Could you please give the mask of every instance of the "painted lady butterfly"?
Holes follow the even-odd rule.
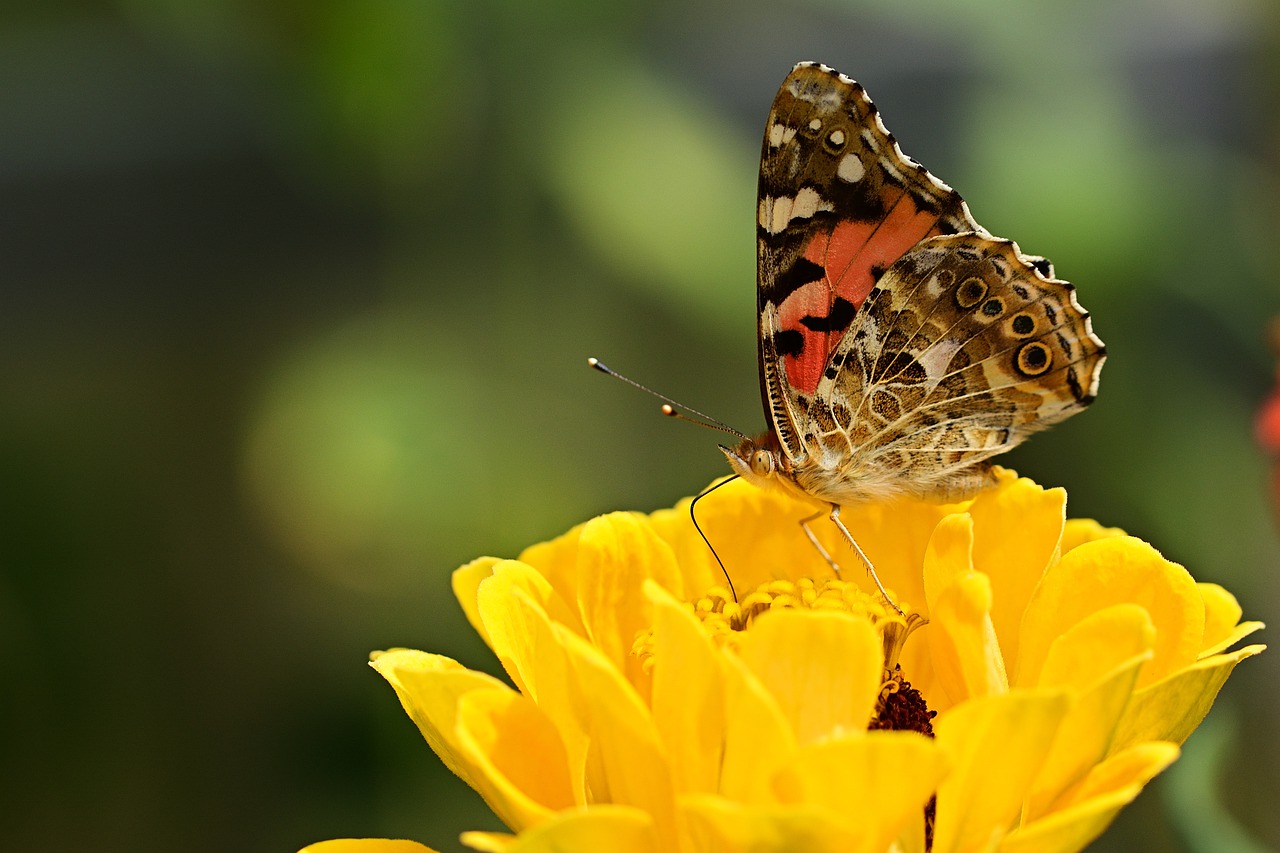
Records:
[[[1032,434],[1081,410],[1095,398],[1105,351],[1069,283],[1056,279],[1047,259],[1022,255],[1014,242],[993,236],[975,221],[959,195],[902,152],[859,83],[823,65],[801,62],[785,80],[773,102],[762,146],[757,217],[760,382],[769,431],[724,450],[733,471],[756,485],[778,487],[829,507],[829,516],[876,577],[872,568],[839,517],[840,505],[903,495],[949,501],[966,497],[993,481],[991,458],[1012,448]],[[820,512],[802,522],[805,533],[833,567],[838,568],[807,527]]]

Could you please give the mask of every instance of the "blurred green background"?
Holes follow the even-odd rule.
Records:
[[[1249,420],[1274,373],[1262,330],[1280,306],[1275,250],[1280,222],[1280,6],[1270,2],[1017,3],[1013,2],[428,2],[421,0],[121,0],[117,3],[53,1],[0,10],[0,293],[0,464],[2,471],[0,850],[287,851],[328,836],[409,836],[451,852],[462,829],[498,827],[475,795],[442,768],[366,661],[370,649],[411,645],[495,669],[449,594],[450,570],[478,554],[508,555],[604,510],[666,506],[726,471],[712,435],[658,418],[654,402],[585,369],[589,354],[750,432],[762,426],[754,365],[754,197],[759,140],[772,95],[795,60],[821,59],[865,83],[906,151],[962,192],[984,226],[1053,261],[1077,286],[1111,352],[1098,404],[1008,457],[1023,474],[1070,489],[1070,512],[1126,528],[1240,597],[1247,616],[1280,624],[1279,551]],[[1278,654],[1243,664],[1184,758],[1127,811],[1096,850],[1259,850],[1280,848]]]

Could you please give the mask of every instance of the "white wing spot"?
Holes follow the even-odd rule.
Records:
[[[808,126],[811,131],[816,132],[820,130],[822,126],[822,121],[818,118],[814,118],[809,124]]]
[[[777,148],[791,141],[796,134],[796,130],[785,125],[779,122],[776,122],[770,126],[768,135],[770,147]]]
[[[829,142],[834,146],[838,147],[843,146],[846,140],[846,136],[843,130],[839,129],[832,131],[828,138]]]
[[[837,176],[842,180],[848,183],[854,183],[862,179],[865,173],[865,168],[859,156],[855,153],[850,153],[843,157],[840,161],[837,167]]]
[[[800,218],[810,218],[818,212],[834,210],[831,203],[823,199],[815,188],[804,188],[793,197],[776,197],[766,196],[760,199],[758,214],[758,224],[769,234],[779,234],[788,227],[793,220]]]
[[[833,211],[832,205],[824,199],[815,188],[807,187],[799,191],[795,198],[790,218],[809,218],[819,211]]]

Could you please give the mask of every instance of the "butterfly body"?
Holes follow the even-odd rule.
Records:
[[[733,471],[757,485],[779,487],[838,512],[839,505],[900,496],[952,500],[968,496],[992,481],[991,458],[1087,406],[1095,396],[1105,351],[1069,283],[1056,279],[1049,261],[1021,253],[1014,242],[994,237],[975,221],[960,195],[903,154],[859,84],[824,66],[801,62],[782,85],[771,110],[763,141],[757,216],[759,353],[762,398],[770,429],[725,451]]]

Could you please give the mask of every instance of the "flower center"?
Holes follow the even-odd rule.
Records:
[[[927,621],[904,602],[899,602],[906,619],[889,607],[882,597],[868,594],[850,582],[834,578],[818,579],[802,578],[795,581],[782,579],[765,582],[736,601],[726,587],[715,586],[690,605],[709,636],[720,646],[736,648],[740,633],[747,630],[758,616],[772,609],[785,608],[844,611],[868,620],[882,635],[884,646],[886,689],[893,683],[899,655],[908,636]],[[651,670],[653,663],[653,639],[651,630],[645,630],[637,636],[632,652],[642,659],[646,671]]]

